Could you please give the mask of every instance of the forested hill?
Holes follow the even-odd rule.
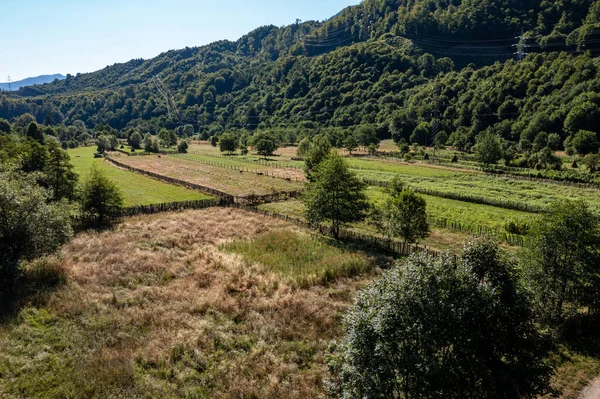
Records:
[[[69,76],[63,81],[27,88],[0,100],[0,117],[15,121],[21,114],[30,113],[41,123],[72,125],[78,119],[92,129],[100,125],[120,130],[134,126],[149,132],[190,124],[200,133],[213,135],[225,130],[246,129],[285,130],[303,128],[315,133],[319,128],[337,130],[339,140],[356,125],[374,125],[382,137],[392,135],[430,145],[432,131],[444,131],[458,147],[469,147],[478,133],[489,129],[514,142],[524,137],[533,141],[538,133],[557,133],[564,139],[581,127],[595,131],[600,127],[598,65],[594,57],[600,48],[600,0],[539,1],[535,0],[367,0],[324,22],[300,22],[284,27],[267,26],[259,28],[234,42],[223,41],[200,47],[169,51],[149,60],[136,60],[107,67],[94,73]],[[529,54],[523,61],[515,62],[517,48]],[[523,29],[525,39],[516,38]]]

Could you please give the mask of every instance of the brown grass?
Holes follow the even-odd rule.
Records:
[[[68,284],[51,297],[44,310],[26,309],[21,322],[0,331],[0,347],[9,348],[0,357],[0,397],[201,397],[311,398],[323,395],[322,381],[326,373],[322,357],[330,340],[341,334],[340,318],[356,290],[366,282],[365,278],[340,281],[329,286],[295,290],[276,275],[267,272],[260,266],[247,263],[238,256],[219,252],[216,246],[233,240],[251,238],[269,231],[296,228],[281,222],[236,210],[220,208],[132,218],[111,232],[79,234],[55,262],[66,271]],[[48,360],[41,353],[59,363],[48,369]],[[40,341],[28,342],[30,335]],[[27,375],[15,370],[28,369]],[[53,343],[58,335],[62,341]]]
[[[232,195],[269,194],[282,191],[294,191],[302,189],[302,183],[294,182],[272,177],[261,176],[250,173],[240,173],[239,171],[217,167],[184,159],[165,156],[160,157],[154,156],[132,157],[121,156],[119,161],[131,166],[170,177],[201,185],[222,191]]]

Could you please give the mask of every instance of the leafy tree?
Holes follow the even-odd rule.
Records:
[[[345,138],[343,143],[344,147],[349,153],[351,155],[353,150],[354,151],[357,149],[358,145],[358,141],[357,141],[355,136],[351,134]]]
[[[296,151],[296,155],[299,157],[305,157],[307,154],[309,150],[311,143],[309,138],[308,137],[304,137],[299,143]]]
[[[534,152],[538,152],[543,148],[547,147],[548,145],[549,135],[545,132],[540,132],[535,138],[533,144],[533,150]]]
[[[163,146],[169,148],[175,146],[177,143],[177,137],[176,133],[172,130],[170,130],[163,128],[159,133],[159,138],[162,145]]]
[[[194,134],[194,126],[189,124],[187,124],[183,126],[182,133],[184,138],[188,138],[193,136]]]
[[[600,226],[598,217],[584,202],[563,200],[552,204],[546,214],[540,216],[532,228],[528,247],[523,251],[524,267],[526,280],[535,296],[538,315],[546,323],[557,325],[581,306],[588,306],[593,309],[599,309],[600,281]]]
[[[93,165],[89,176],[83,187],[81,201],[81,207],[83,215],[89,219],[95,219],[98,225],[103,225],[109,221],[109,217],[122,209],[123,205],[123,196],[116,184],[106,177],[104,173]]]
[[[380,141],[378,137],[376,129],[370,125],[364,125],[366,126],[361,126],[357,128],[354,134],[359,145],[365,149],[369,147],[371,144],[378,145]]]
[[[46,146],[41,144],[37,141],[32,139],[26,139],[20,147],[21,167],[22,171],[29,173],[30,172],[40,172],[45,169],[48,158],[48,150]]]
[[[429,144],[430,130],[430,124],[426,122],[421,122],[414,130],[410,137],[410,143],[417,144],[422,146],[426,146]]]
[[[548,146],[551,150],[555,151],[559,150],[562,144],[562,140],[559,134],[555,133],[551,133],[548,137]]]
[[[328,157],[332,149],[331,144],[327,137],[322,135],[314,137],[310,145],[309,149],[304,158],[305,168],[305,174],[308,181],[313,181],[313,174],[316,170],[321,162]]]
[[[221,153],[222,152],[227,152],[231,154],[236,151],[236,150],[238,146],[238,140],[236,136],[230,133],[226,134],[224,134],[220,137],[219,144]]]
[[[160,151],[160,147],[158,138],[148,133],[144,136],[144,151],[147,152],[157,153]]]
[[[589,131],[581,130],[575,134],[570,141],[570,145],[572,146],[576,153],[582,156],[592,153],[597,153],[600,149],[600,143],[595,132]]]
[[[306,207],[306,219],[312,225],[319,225],[324,222],[329,223],[332,234],[335,238],[339,237],[340,228],[346,224],[363,220],[369,205],[364,191],[366,187],[349,169],[344,159],[336,153],[332,151],[318,166],[313,175],[313,181],[308,183],[303,199]]]
[[[78,176],[73,170],[73,166],[70,162],[70,157],[67,152],[63,150],[55,140],[49,140],[47,145],[48,155],[44,170],[45,175],[44,180],[53,193],[53,200],[59,200],[65,198],[69,200],[75,199],[77,186]]]
[[[484,132],[477,137],[477,144],[473,147],[473,151],[478,162],[488,165],[495,164],[502,158],[502,144],[499,136],[490,132]]]
[[[45,140],[43,132],[41,128],[35,122],[31,122],[28,127],[26,136],[28,137],[26,138],[32,139],[43,145],[45,144]]]
[[[427,222],[426,205],[425,199],[408,188],[404,187],[398,183],[395,183],[395,187],[392,191],[390,197],[382,204],[377,207],[374,213],[372,222],[382,235],[390,239],[398,237],[402,237],[405,243],[415,243],[420,239],[427,237],[429,233],[429,226]]]
[[[183,154],[187,153],[189,146],[187,140],[181,140],[177,147],[177,151],[178,153]]]
[[[217,136],[213,136],[210,138],[210,142],[211,146],[216,147],[219,142],[219,137]]]
[[[278,147],[276,142],[274,138],[270,135],[266,133],[262,132],[254,136],[254,148],[258,154],[264,157],[272,156]]]
[[[96,142],[97,140],[97,152],[101,154],[103,154],[107,151],[111,150],[111,144],[109,136],[103,135],[98,137],[97,136]]]
[[[38,175],[32,174],[27,175],[11,170],[1,169],[0,177],[0,232],[0,293],[11,294],[14,279],[18,272],[19,262],[24,259],[31,259],[48,254],[57,250],[61,245],[70,240],[73,234],[70,224],[70,207],[65,201],[51,202],[52,193],[37,184]]]
[[[331,375],[327,385],[332,396],[344,398],[424,398],[533,399],[550,391],[549,384],[552,371],[543,359],[549,354],[548,339],[539,333],[533,321],[528,298],[520,287],[517,275],[511,266],[501,259],[497,244],[484,238],[468,244],[458,259],[452,256],[432,257],[422,253],[413,254],[405,263],[399,264],[358,294],[354,305],[345,316],[345,336],[332,346],[332,353],[327,360]]]
[[[129,136],[128,140],[128,144],[134,149],[141,149],[142,141],[143,143],[143,138],[141,134],[137,131],[135,131]]]

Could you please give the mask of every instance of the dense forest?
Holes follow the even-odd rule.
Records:
[[[587,0],[539,1],[410,0],[367,0],[324,22],[301,22],[284,27],[264,26],[233,42],[223,41],[200,47],[169,51],[149,60],[133,60],[92,73],[69,76],[64,80],[22,89],[0,97],[0,116],[23,128],[33,120],[55,128],[50,130],[64,142],[100,130],[125,131],[134,128],[155,134],[163,128],[173,129],[187,125],[206,138],[228,130],[268,130],[313,135],[322,129],[330,130],[339,143],[358,125],[372,125],[380,136],[426,145],[432,145],[441,131],[445,143],[468,150],[481,132],[489,131],[527,150],[539,136],[559,135],[558,149],[562,148],[564,140],[581,130],[597,132],[600,125],[598,64],[594,57],[600,48],[600,1]],[[521,61],[515,52],[525,55]]]

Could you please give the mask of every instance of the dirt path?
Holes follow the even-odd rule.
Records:
[[[578,397],[578,399],[600,399],[600,377],[599,377],[595,379],[582,391]]]

